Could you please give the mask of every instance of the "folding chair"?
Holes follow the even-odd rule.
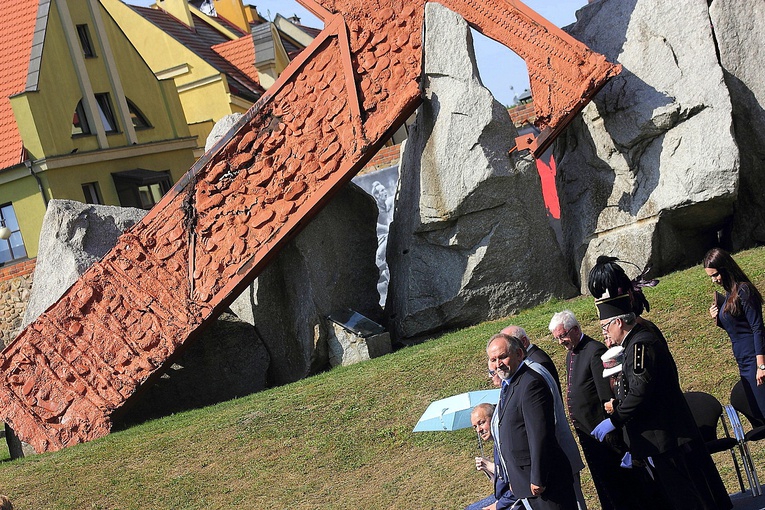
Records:
[[[746,456],[747,462],[744,467],[748,467],[747,471],[750,472],[755,484],[753,495],[758,495],[762,494],[756,470],[751,455],[749,447],[750,442],[758,441],[765,438],[765,420],[757,416],[750,406],[746,391],[742,381],[738,381],[731,391],[730,402],[730,406],[726,406],[726,410],[733,425],[735,434]],[[745,432],[738,413],[743,414],[750,423],[752,429],[747,432]],[[735,417],[736,423],[732,422]]]
[[[753,496],[755,495],[752,477],[749,472],[746,454],[740,441],[735,437],[731,437],[723,412],[723,406],[713,395],[703,392],[686,392],[684,395],[710,455],[728,450],[731,455],[742,493],[746,491],[741,471],[735,452],[737,447],[742,460]],[[724,437],[718,437],[717,431],[719,421],[723,424]]]

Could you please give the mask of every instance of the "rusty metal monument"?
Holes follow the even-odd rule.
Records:
[[[175,357],[249,285],[276,254],[355,175],[421,102],[420,85],[424,0],[297,0],[324,21],[325,29],[224,138],[205,154],[145,218],[120,237],[116,246],[86,273],[0,354],[0,417],[12,426],[18,436],[39,452],[52,451],[109,434],[114,418],[170,365]],[[442,0],[442,4],[464,17],[477,30],[514,50],[527,64],[541,135],[519,139],[516,146],[539,154],[619,69],[515,0]]]

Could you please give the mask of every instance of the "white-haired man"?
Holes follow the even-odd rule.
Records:
[[[567,350],[566,361],[567,374],[565,398],[570,417],[589,468],[603,510],[640,510],[646,508],[661,508],[646,502],[646,495],[654,495],[652,488],[646,488],[641,472],[621,467],[622,459],[627,450],[620,430],[609,433],[602,444],[589,434],[601,421],[608,417],[604,409],[604,403],[612,401],[614,396],[608,378],[604,377],[602,356],[606,351],[606,345],[584,334],[573,312],[565,310],[553,315],[548,328],[557,342]]]

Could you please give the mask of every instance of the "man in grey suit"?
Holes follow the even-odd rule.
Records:
[[[555,418],[552,394],[543,376],[531,369],[524,362],[525,349],[520,339],[500,333],[491,338],[487,348],[490,369],[499,374],[503,381],[498,407],[492,420],[492,434],[496,442],[499,464],[496,468],[503,470],[514,494],[518,497],[524,499],[533,510],[577,510],[577,503],[573,488],[573,477],[570,465],[555,436]]]

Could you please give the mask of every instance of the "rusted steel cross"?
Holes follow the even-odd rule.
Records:
[[[249,285],[277,253],[374,154],[420,103],[421,49],[425,0],[298,0],[325,22],[325,29],[229,133],[198,162],[141,222],[120,237],[117,244],[102,260],[92,266],[67,292],[9,345],[0,356],[0,417],[39,452],[51,451],[109,434],[114,416],[166,369],[174,358]],[[520,2],[497,0],[442,0],[443,4],[464,17],[473,27],[517,52],[527,63],[541,135],[538,139],[523,139],[519,146],[540,153],[618,69],[537,15]]]

